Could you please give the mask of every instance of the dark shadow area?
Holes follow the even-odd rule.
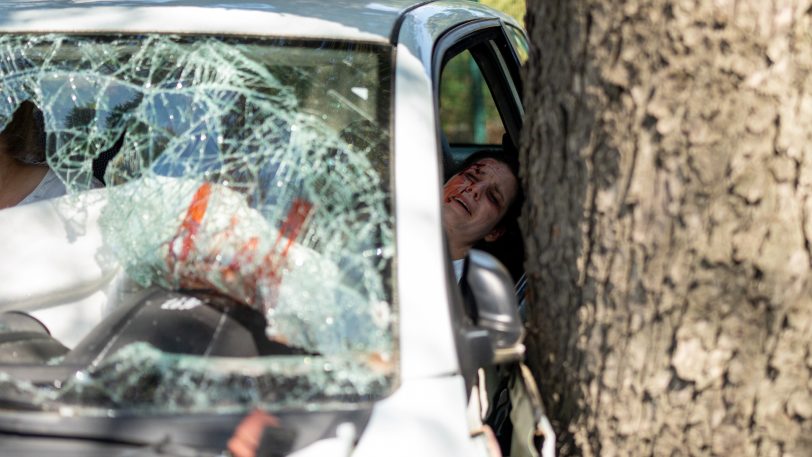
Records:
[[[585,88],[583,81],[599,80],[584,41],[589,36],[590,18],[578,14],[575,6],[565,2],[528,10],[527,21],[531,47],[525,78],[529,83],[524,91],[525,113],[545,113],[527,117],[522,136],[520,158],[525,189],[529,197],[522,212],[521,227],[526,241],[528,286],[527,361],[537,381],[547,415],[557,434],[557,455],[580,455],[581,451],[573,432],[585,415],[594,416],[602,392],[589,393],[589,384],[595,382],[601,387],[605,362],[579,339],[588,337],[591,348],[597,342],[604,347],[608,344],[606,330],[601,328],[594,308],[597,301],[597,285],[589,274],[594,256],[605,255],[596,241],[596,226],[601,215],[596,211],[596,198],[600,188],[623,187],[619,181],[619,153],[610,143],[600,116],[613,103],[609,96],[600,96],[601,85],[592,83]],[[588,436],[589,446],[600,455],[599,437]]]
[[[124,143],[126,131],[122,133],[111,147],[101,152],[92,162],[92,168],[93,176],[101,182],[106,185],[104,177],[107,167],[111,160],[117,155]]]
[[[28,163],[44,163],[46,158],[46,137],[43,113],[35,103],[30,100],[24,100],[17,107],[0,134],[0,140],[5,151],[18,160]]]

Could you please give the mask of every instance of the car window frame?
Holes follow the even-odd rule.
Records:
[[[444,174],[448,174],[454,165],[443,149],[444,140],[440,115],[440,85],[443,68],[450,59],[473,46],[480,45],[478,56],[472,54],[493,97],[509,139],[514,145],[518,145],[520,132],[523,124],[524,112],[521,100],[521,73],[517,58],[504,28],[505,24],[497,18],[475,19],[452,27],[436,40],[432,53],[432,72],[431,76],[436,132],[436,142],[442,161]],[[478,358],[471,340],[473,334],[479,332],[468,309],[457,282],[448,252],[448,243],[445,233],[444,236],[447,282],[454,285],[448,288],[452,320],[455,324],[454,335],[460,369],[468,392],[477,381],[478,369],[484,366]],[[486,65],[484,70],[477,57],[496,59],[496,64]],[[480,144],[475,146],[460,148],[464,156],[481,148]],[[494,82],[504,85],[497,93],[493,90]],[[510,128],[503,116],[503,110],[509,114]],[[464,280],[465,270],[460,280]],[[508,96],[507,100],[499,95]],[[507,92],[503,87],[508,86]]]
[[[524,30],[512,24],[506,23],[505,26],[505,30],[511,43],[511,47],[516,60],[517,66],[521,69],[529,57],[530,48],[528,36]],[[519,57],[519,53],[515,42],[511,37],[512,36],[522,40],[521,46],[524,48],[528,55],[523,59]],[[519,84],[521,84],[521,77],[519,77]]]
[[[521,98],[523,87],[521,81],[521,67],[506,31],[504,23],[497,18],[470,21],[459,25],[447,31],[437,41],[433,51],[432,67],[433,71],[432,78],[436,118],[438,145],[448,144],[443,140],[442,122],[439,116],[440,88],[442,73],[446,63],[465,50],[470,51],[492,96],[507,136],[514,147],[518,147],[524,116],[524,111]],[[471,153],[484,148],[501,148],[502,145],[459,144],[449,151],[443,151],[444,174],[447,178],[449,173]]]

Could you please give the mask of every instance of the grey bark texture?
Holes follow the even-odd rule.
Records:
[[[522,137],[521,159],[528,202],[522,217],[532,306],[529,327],[530,364],[539,381],[550,417],[559,434],[560,455],[613,456],[633,455],[812,456],[812,108],[812,0],[528,0],[526,20],[531,42],[531,59],[526,70],[526,127]]]

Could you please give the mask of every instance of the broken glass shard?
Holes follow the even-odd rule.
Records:
[[[23,227],[37,225],[50,210],[60,222],[45,228],[38,242],[55,246],[45,261],[58,262],[63,251],[97,262],[100,280],[81,282],[87,293],[80,298],[31,284],[39,308],[59,304],[69,310],[72,302],[102,296],[105,313],[75,348],[98,350],[95,358],[69,354],[45,364],[60,373],[79,359],[88,363],[68,376],[43,385],[0,376],[0,383],[20,396],[46,405],[131,410],[230,408],[262,403],[286,406],[347,400],[384,394],[392,380],[394,353],[391,272],[394,250],[389,181],[389,48],[367,44],[156,35],[126,36],[0,35],[0,124],[5,125],[0,144],[14,135],[29,135],[44,146],[14,152],[16,160],[46,163],[64,184],[67,194],[55,206],[46,201],[27,211],[19,207],[0,211],[0,218]],[[179,313],[196,313],[213,305],[192,297],[202,291],[257,312],[267,341],[301,351],[300,355],[261,353],[255,358],[227,358],[174,352],[138,341],[109,354],[103,351],[119,337],[113,329],[138,319],[138,311],[120,311],[124,298],[156,288],[189,295],[164,308]],[[22,106],[33,107],[38,122],[20,129],[11,120]],[[224,338],[225,316],[214,328],[211,338]],[[71,251],[59,244],[98,239]]]

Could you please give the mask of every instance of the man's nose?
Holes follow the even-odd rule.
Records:
[[[484,183],[480,182],[475,183],[470,186],[472,197],[476,200],[478,200],[484,190]]]

